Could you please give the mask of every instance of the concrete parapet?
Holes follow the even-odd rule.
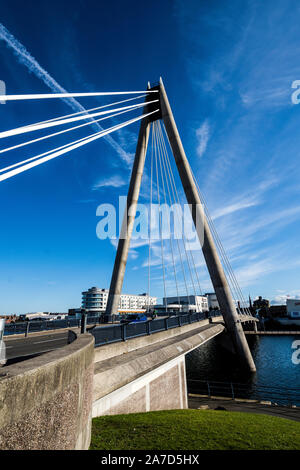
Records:
[[[90,443],[94,364],[94,339],[89,333],[80,336],[72,343],[64,347],[32,359],[15,364],[1,369],[0,380],[0,449],[27,450],[31,449],[50,450],[88,449]]]
[[[166,409],[178,409],[187,407],[187,396],[184,355],[222,332],[225,327],[221,324],[216,324],[195,329],[195,325],[188,331],[151,344],[136,350],[100,361],[95,363],[93,417],[109,414],[115,414],[150,411]],[[105,346],[115,352],[114,344]]]
[[[154,332],[153,334],[149,335],[141,336],[134,338],[130,338],[125,341],[107,344],[102,346],[95,349],[95,362],[103,361],[112,357],[118,356],[122,354],[128,353],[132,351],[164,341],[194,330],[200,327],[209,325],[209,320],[205,319],[198,322],[193,323],[184,325],[180,327],[172,328],[158,332]]]
[[[175,337],[179,336],[186,332],[193,331],[197,328],[211,324],[215,324],[224,323],[222,316],[217,317],[212,317],[211,322],[207,319],[201,320],[198,322],[184,325],[180,327],[172,328],[158,332],[154,332],[153,334],[131,338],[125,341],[117,342],[104,345],[95,349],[95,362],[103,361],[107,359],[145,347]],[[241,322],[249,321],[250,317],[253,321],[253,317],[241,316]]]

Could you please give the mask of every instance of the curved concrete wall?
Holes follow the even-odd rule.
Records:
[[[94,337],[88,334],[79,336],[74,342],[65,347],[26,361],[22,362],[0,369],[0,449],[11,449],[18,450],[25,449],[56,450],[87,449],[90,443],[91,431],[91,416],[93,396],[94,356]]]

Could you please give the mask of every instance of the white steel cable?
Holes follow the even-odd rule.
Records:
[[[166,178],[165,179],[168,191],[170,204],[171,204],[171,200],[170,195],[166,172],[163,158],[162,154],[162,150],[159,140],[158,143],[160,148],[159,157],[160,168],[163,187],[164,199],[166,206],[167,204],[166,190],[165,188],[164,177]],[[170,239],[169,237],[170,243],[172,260],[176,290],[177,294],[178,304],[180,307],[180,299],[178,285],[176,271],[175,263],[173,246],[171,230],[171,224],[170,226]],[[160,124],[158,120],[158,122],[158,127]],[[164,175],[163,172],[163,168],[164,170]],[[163,166],[162,164],[163,161]]]
[[[112,92],[100,92],[78,93],[63,93],[41,94],[29,94],[7,95],[0,95],[0,101],[7,101],[24,100],[47,99],[60,98],[83,97],[99,96],[122,95],[131,94],[158,93],[158,90],[143,90],[141,91],[134,91]]]
[[[0,169],[0,173],[16,167],[26,163],[32,161],[49,154],[53,152],[69,146],[76,143],[81,142],[94,135],[96,135],[97,134],[93,133],[70,143],[70,142],[59,147],[43,153],[38,155],[16,163],[4,168]],[[96,122],[118,115],[131,111],[132,110],[128,110],[121,112],[114,115],[103,118],[101,118],[98,120],[93,121]],[[108,129],[115,129],[113,128],[119,125],[115,125]],[[97,133],[98,134],[102,133],[106,130],[102,130]],[[85,125],[90,124],[92,123],[86,123],[88,124],[83,124]],[[75,128],[71,128],[70,130],[74,129]],[[61,132],[65,132],[67,131],[63,131]],[[77,126],[80,127],[82,126]]]
[[[209,226],[212,232],[214,239],[219,251],[219,253],[223,261],[224,266],[232,286],[231,290],[232,296],[237,298],[237,302],[239,298],[243,304],[246,311],[248,311],[248,309],[240,287],[236,278],[233,270],[222,243],[219,237],[216,229],[214,224],[212,220],[206,204],[204,198],[203,194],[201,194],[201,197],[205,208]],[[243,313],[239,307],[239,305],[236,305],[237,310],[241,313]],[[198,187],[197,181],[196,184],[200,195],[200,190]],[[236,292],[233,294],[232,290]],[[196,182],[194,175],[193,176]]]
[[[192,270],[190,266],[190,263],[186,247],[187,241],[184,232],[183,233],[183,243],[189,271],[193,289],[195,297],[196,299],[196,290],[192,273]],[[180,206],[180,204],[179,197],[177,191],[175,184],[174,184],[177,197],[177,201]],[[166,144],[162,141],[163,137],[162,132],[160,135],[161,142],[162,148],[164,144],[165,145]],[[173,172],[171,166],[170,164],[170,168],[172,176],[173,182],[174,180]],[[160,123],[159,121],[159,125],[160,127]]]
[[[65,133],[84,127],[90,125],[92,125],[97,122],[115,117],[122,114],[135,110],[137,108],[131,108],[133,109],[129,109],[110,115],[76,126],[68,128],[64,130],[43,136],[39,138],[28,141],[0,150],[0,154],[6,152],[34,143]]]
[[[163,247],[162,228],[162,221],[161,212],[159,209],[159,230],[161,245],[162,268],[163,276],[164,293],[165,301],[165,309],[167,313],[167,298],[166,291],[165,272],[165,268],[163,251],[164,251]],[[157,189],[157,193],[158,205],[160,208],[160,191],[159,182],[158,171],[157,154],[158,150],[157,139],[157,123],[156,121],[152,124],[154,124],[155,138],[155,157],[156,169]]]
[[[189,249],[190,253],[197,281],[199,289],[199,294],[202,294],[202,291],[199,278],[198,275],[198,271],[197,271],[192,250]],[[158,125],[159,129],[160,141],[163,148],[163,152],[167,153],[167,150],[164,138],[160,121],[159,121]],[[188,247],[190,246],[190,243],[185,239]],[[194,281],[193,283],[194,291],[195,291]],[[173,173],[174,172],[172,172],[172,177],[174,181]],[[172,170],[172,168],[171,167],[171,172]]]
[[[7,171],[13,168],[24,165],[29,162],[36,160],[42,157],[50,154],[61,149],[69,147],[69,146],[85,140],[92,136],[97,134],[98,135],[102,133],[104,131],[99,131],[98,133],[90,134],[90,135],[77,140],[70,143],[65,144],[61,146],[42,153],[35,156],[8,166],[1,169],[0,168],[0,173],[6,172]]]
[[[86,138],[82,141],[72,145],[72,144],[65,148],[58,151],[54,151],[51,155],[43,157],[36,161],[23,165],[16,169],[7,172],[0,176],[0,181],[10,178],[15,175],[28,170],[34,167],[59,156],[93,141],[102,137],[108,134],[124,127],[144,118],[153,114],[160,110],[155,110],[155,111],[145,114],[109,129],[102,131],[99,133],[94,134],[90,137]]]
[[[209,225],[213,233],[215,232],[214,228],[210,226],[210,218],[209,213],[207,213],[208,210],[207,207],[204,202],[202,198],[201,200],[202,193],[201,195],[200,189],[196,181],[197,188],[199,195],[200,198],[203,205],[206,210],[207,219]],[[234,284],[232,284],[229,282],[228,284],[233,298],[236,297],[240,297],[237,295],[233,292],[237,290],[234,288]],[[223,258],[223,255],[221,251],[220,253],[220,249],[219,249],[219,253],[221,257],[223,260],[224,267],[226,270],[226,262]],[[169,142],[167,134],[165,129],[164,127],[165,134],[167,138],[168,142]],[[216,243],[218,247],[219,248],[218,244],[219,245],[217,240],[215,240]],[[230,276],[228,272],[229,278]]]
[[[233,271],[228,258],[226,254],[225,250],[219,237],[209,213],[208,208],[203,195],[200,190],[198,183],[195,177],[191,167],[191,172],[195,183],[197,187],[198,193],[205,210],[207,218],[208,224],[211,230],[213,235],[221,257],[222,258],[225,270],[226,270],[230,280],[229,285],[233,298],[235,297],[240,298],[245,306],[246,304],[243,295]],[[168,141],[168,137],[164,126],[164,131]],[[237,310],[240,311],[240,309],[236,306]],[[247,313],[249,310],[246,306]],[[235,296],[233,292],[233,291],[235,291]]]
[[[188,300],[189,305],[190,303],[190,298],[188,290],[186,276],[183,262],[181,250],[178,238],[176,237],[178,252],[179,252],[180,262],[182,270],[185,287],[186,293]],[[163,161],[165,161],[166,168],[168,169],[168,174],[170,182],[170,186],[172,191],[173,197],[173,201],[170,195],[170,200],[173,202],[174,199],[174,201],[176,209],[175,213],[176,213],[178,219],[178,223],[180,223],[180,216],[178,212],[178,208],[176,205],[176,201],[175,194],[173,186],[171,179],[170,173],[165,160],[166,157],[163,153]]]
[[[195,297],[197,296],[193,277],[189,259],[187,252],[186,243],[186,238],[184,232],[183,233],[182,241],[184,249],[188,267],[188,271],[189,271],[193,289]],[[173,186],[175,191],[176,197],[174,196],[175,202],[177,198],[177,201],[178,205],[180,205],[180,200],[178,195],[177,188],[175,182],[174,177],[169,158],[169,157],[166,151],[166,156],[167,166],[170,172],[171,178],[172,176]]]
[[[86,109],[73,113],[54,118],[47,120],[42,121],[35,124],[33,125],[37,125],[49,122],[55,121],[74,116],[79,115],[85,113],[89,113],[89,112],[101,109],[115,105],[120,104],[131,101],[141,98],[145,97],[147,95],[142,95],[135,97],[115,102],[109,104],[96,107],[88,109]],[[26,127],[28,126],[24,126],[22,127]]]
[[[189,249],[187,250],[190,252],[193,265],[195,274],[196,274],[197,284],[198,282],[199,291],[200,295],[202,295],[202,291],[200,282],[198,274],[198,269],[197,271],[196,266],[193,254],[191,249],[190,248],[190,244],[187,240],[187,245]]]
[[[150,298],[151,276],[151,235],[152,213],[152,205],[153,183],[153,163],[154,141],[154,124],[152,121],[151,126],[151,132],[152,130],[151,139],[151,159],[150,180],[150,206],[149,217],[150,221],[149,226],[149,237],[148,258],[148,313],[150,310]]]
[[[53,122],[44,123],[44,124],[24,126],[10,130],[6,131],[0,133],[0,138],[3,138],[15,135],[17,135],[46,128],[56,126],[67,124],[69,123],[88,119],[115,112],[133,108],[137,109],[140,107],[145,107],[145,101],[144,103],[118,108],[111,110],[102,111],[97,113],[89,114],[88,117],[84,115],[61,120]],[[155,100],[153,101],[147,102],[147,105],[159,101]]]
[[[212,232],[220,254],[226,269],[228,275],[233,286],[233,290],[235,291],[235,295],[244,305],[245,310],[248,312],[248,308],[246,307],[246,303],[241,290],[225,250],[223,245],[220,239],[214,224],[212,220],[206,203],[203,195],[200,190],[199,186],[195,177],[192,170],[191,170],[193,178],[197,187],[198,192],[203,204],[205,208],[206,213],[209,225]],[[235,307],[242,313],[239,307]]]

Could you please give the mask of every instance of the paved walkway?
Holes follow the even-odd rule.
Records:
[[[273,405],[266,405],[250,401],[242,401],[223,398],[212,398],[197,396],[193,394],[188,394],[188,406],[192,409],[216,409],[219,407],[229,411],[236,411],[254,413],[271,415],[288,419],[300,422],[300,407],[295,408]]]

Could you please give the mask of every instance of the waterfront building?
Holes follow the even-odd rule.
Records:
[[[272,318],[282,317],[286,317],[287,315],[287,306],[285,305],[271,305],[269,309],[269,313]]]
[[[44,321],[51,320],[60,320],[64,319],[69,316],[68,315],[67,313],[60,313],[40,312],[32,312],[34,313],[29,313],[21,315],[19,316],[20,320],[25,321],[25,320],[32,321],[32,320],[39,321],[46,320]]]
[[[171,297],[163,297],[163,305],[167,305],[168,310],[171,310],[185,312],[191,311],[202,312],[209,311],[208,300],[206,296],[198,295],[191,295],[189,296],[179,296],[179,299],[177,296]]]
[[[208,306],[209,310],[215,310],[215,309],[219,310],[219,304],[215,292],[211,293],[205,293],[205,297],[206,297],[208,302]]]
[[[119,313],[134,312],[138,311],[143,312],[149,307],[151,309],[157,302],[157,298],[149,295],[145,293],[139,295],[125,294],[121,294],[120,298],[119,309]],[[97,312],[104,313],[106,309],[109,291],[108,289],[93,287],[86,291],[82,292],[82,308],[86,311],[93,312]]]
[[[299,318],[300,320],[300,299],[290,299],[290,298],[286,300],[287,310],[287,316],[290,318],[297,319]]]

